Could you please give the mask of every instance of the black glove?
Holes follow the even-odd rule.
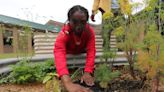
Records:
[[[91,19],[94,23],[95,22],[95,18],[94,20],[95,15],[93,14],[91,15]]]

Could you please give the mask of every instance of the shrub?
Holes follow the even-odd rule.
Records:
[[[42,82],[43,78],[47,75],[46,74],[52,71],[55,71],[55,69],[52,65],[52,60],[47,60],[43,63],[31,63],[26,61],[28,60],[23,60],[21,61],[16,64],[11,66],[12,71],[11,72],[7,77],[1,79],[0,82],[1,83],[13,83],[20,84],[34,82]]]
[[[105,64],[102,64],[96,68],[95,73],[95,77],[96,81],[100,82],[100,86],[103,88],[107,88],[110,81],[115,78],[119,76],[120,74],[120,72],[119,71],[111,72],[113,71],[109,68],[110,67]]]

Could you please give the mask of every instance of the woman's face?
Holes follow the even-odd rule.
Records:
[[[84,12],[80,11],[76,11],[72,16],[70,19],[70,24],[72,29],[76,35],[80,36],[84,30],[85,28],[85,26],[87,22],[87,18]]]

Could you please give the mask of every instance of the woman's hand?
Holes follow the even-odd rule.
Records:
[[[68,92],[93,92],[88,88],[86,88],[81,86],[77,84],[74,84],[71,80],[71,79],[69,75],[64,75],[61,77],[62,83],[63,81],[64,86]]]
[[[94,79],[91,75],[90,73],[86,72],[85,72],[81,78],[81,83],[84,82],[89,86],[93,86],[94,84]]]
[[[81,86],[77,84],[71,83],[69,83],[65,85],[65,89],[66,88],[68,92],[93,92],[88,88],[86,88]]]
[[[94,19],[95,15],[93,13],[90,17],[93,22],[95,22],[95,17]]]

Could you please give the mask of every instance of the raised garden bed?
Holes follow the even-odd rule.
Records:
[[[121,75],[118,77],[114,79],[109,83],[107,88],[105,89],[101,87],[100,88],[99,82],[95,82],[95,85],[91,87],[87,86],[83,83],[80,83],[79,78],[80,73],[75,79],[75,83],[77,83],[85,87],[87,87],[93,90],[93,92],[151,92],[151,85],[149,81],[143,81],[143,80],[139,71],[135,71],[136,79],[133,79],[128,72],[126,68],[128,67],[126,66],[118,66],[113,68],[113,71],[118,70],[122,71],[121,72]],[[45,89],[45,84],[41,83],[37,83],[35,82],[33,83],[19,84],[1,84],[0,87],[0,92],[47,92],[46,87]],[[159,87],[159,92],[164,92],[164,85],[161,84]],[[74,68],[69,71],[73,73],[78,68]],[[53,92],[52,90],[51,88],[51,92]],[[67,91],[63,91],[61,92],[65,92]],[[81,72],[80,70],[79,72]]]

